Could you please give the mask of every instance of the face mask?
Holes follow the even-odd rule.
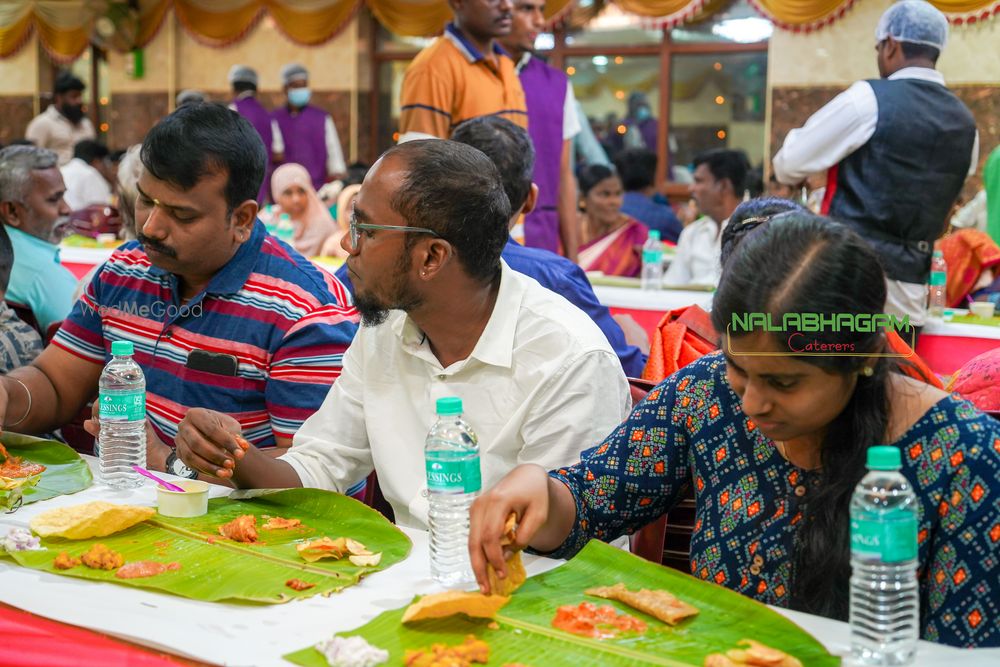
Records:
[[[76,124],[83,118],[84,114],[82,105],[63,104],[59,106],[60,113],[73,123]]]
[[[651,112],[649,108],[645,106],[641,106],[636,111],[636,119],[639,121],[643,121],[651,118]]]
[[[311,90],[308,88],[291,88],[288,92],[288,100],[291,105],[298,107],[302,107],[308,104],[311,96]]]

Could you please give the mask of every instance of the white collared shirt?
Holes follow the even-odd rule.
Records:
[[[671,286],[694,285],[717,285],[721,274],[721,230],[728,222],[728,218],[720,225],[708,216],[702,216],[687,226],[682,230],[677,242],[676,253],[663,279],[664,284]]]
[[[549,469],[578,462],[582,450],[596,445],[627,416],[630,406],[629,389],[619,361],[602,332],[585,313],[528,277],[512,270],[503,262],[500,289],[492,314],[470,357],[443,369],[427,340],[406,313],[395,310],[380,327],[362,327],[344,357],[342,373],[318,411],[296,432],[291,449],[281,457],[298,472],[304,486],[343,491],[376,469],[383,494],[392,505],[398,525],[426,528],[428,507],[423,449],[425,437],[435,420],[435,400],[452,395],[463,399],[464,415],[478,436],[481,453],[482,489],[490,488],[519,463],[535,463]]]
[[[60,168],[66,189],[64,199],[68,207],[74,211],[83,209],[91,205],[110,205],[114,197],[110,185],[96,168],[79,158],[73,158],[70,162]]]
[[[54,151],[58,157],[58,165],[66,165],[73,157],[75,144],[85,139],[96,139],[96,133],[90,118],[85,115],[76,126],[59,112],[53,103],[30,122],[25,131],[25,137],[33,142],[36,146]]]
[[[798,184],[811,174],[826,171],[867,143],[875,133],[878,117],[878,103],[872,86],[866,81],[857,81],[811,116],[803,127],[791,130],[773,160],[774,173],[779,182],[792,185]],[[915,79],[945,85],[943,75],[936,70],[922,67],[906,67],[888,76],[888,80]],[[978,163],[979,136],[976,132],[968,175],[974,174]]]

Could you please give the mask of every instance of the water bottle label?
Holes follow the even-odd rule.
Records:
[[[851,518],[850,527],[851,547],[853,555],[866,559],[878,560],[884,563],[902,562],[917,559],[917,518],[911,513],[904,510],[885,513],[862,513]]]
[[[642,259],[643,263],[653,263],[662,262],[662,251],[658,250],[654,250],[644,249],[642,252]]]
[[[123,422],[144,420],[146,416],[145,402],[146,398],[144,389],[130,392],[100,394],[99,417],[101,421]]]
[[[456,459],[449,457],[447,452],[438,452],[436,457],[428,453],[426,460],[426,472],[429,491],[443,493],[472,493],[480,491],[481,487],[480,460],[478,456],[469,458]]]
[[[932,271],[930,274],[929,284],[933,286],[946,286],[946,272],[940,271]]]

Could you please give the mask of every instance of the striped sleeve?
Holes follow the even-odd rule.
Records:
[[[399,129],[400,135],[411,133],[419,133],[447,139],[450,135],[455,94],[454,83],[434,72],[428,67],[408,69],[404,79],[400,98],[401,106]]]
[[[80,358],[101,365],[105,363],[105,349],[99,296],[103,269],[94,276],[51,341],[55,345]]]
[[[278,437],[290,438],[308,417],[320,407],[330,388],[341,372],[344,354],[358,329],[356,311],[352,308],[330,304],[322,307],[299,320],[285,335],[280,346],[272,355],[265,391],[265,401],[274,434]]]

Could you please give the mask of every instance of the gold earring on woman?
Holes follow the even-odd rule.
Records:
[[[872,377],[874,374],[874,370],[871,366],[866,366],[861,369],[860,374],[865,377]]]

